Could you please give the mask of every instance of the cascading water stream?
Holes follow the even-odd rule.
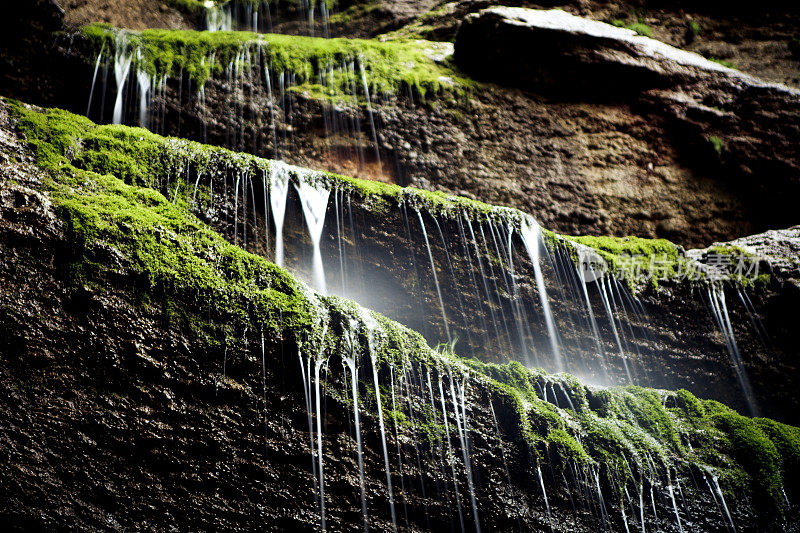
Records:
[[[364,60],[363,56],[359,56],[358,63],[361,76],[363,91],[366,99],[368,115],[370,123],[375,155],[378,169],[381,169],[380,154],[380,150],[372,107],[372,102],[370,96],[369,87],[367,81],[366,71],[364,67]]]
[[[712,474],[711,478],[713,486],[716,492],[716,494],[719,498],[729,523],[732,529],[735,533],[736,528],[731,515],[728,507],[725,500],[723,492],[719,484],[717,476],[713,475]]]
[[[313,417],[315,410],[315,404],[311,392],[312,381],[311,368],[311,359],[305,360],[302,351],[298,351],[306,408],[312,469],[314,476],[314,491],[316,503],[320,508],[320,514],[322,529],[325,530],[324,521],[324,503],[321,497],[321,482],[322,484],[321,469],[317,469],[318,461],[322,461],[322,457],[317,458],[316,454],[314,422]],[[324,349],[324,342],[321,342],[317,359],[321,358],[322,353]],[[327,332],[327,323],[323,328],[321,338],[324,339]]]
[[[440,395],[441,406],[445,429],[445,433],[447,444],[447,462],[450,464],[454,487],[454,494],[457,506],[458,514],[462,533],[465,531],[465,527],[461,505],[457,479],[451,442],[449,428],[445,399],[443,388],[442,379],[438,379],[438,384]],[[454,410],[458,410],[455,404],[454,405]]]
[[[275,263],[282,267],[284,264],[284,251],[283,228],[286,209],[286,204],[289,187],[289,171],[285,164],[274,160],[271,165],[269,174],[270,190],[270,207],[272,216],[275,226]]]
[[[324,270],[320,248],[320,243],[326,215],[330,190],[319,185],[315,186],[309,183],[310,176],[303,176],[296,187],[301,203],[313,248],[313,280],[315,288],[322,294],[326,294],[326,284]]]
[[[448,343],[452,342],[448,320],[446,314],[444,302],[433,256],[426,229],[421,212],[416,210],[419,222],[421,227],[428,256],[430,262],[431,270],[435,285],[446,334]]]
[[[521,237],[530,258],[534,271],[536,285],[542,307],[557,372],[563,372],[565,369],[560,349],[557,331],[547,295],[544,279],[541,268],[539,250],[541,238],[541,229],[538,223],[529,217],[522,220],[521,231]]]
[[[450,387],[454,411],[454,415],[461,445],[465,471],[473,514],[474,523],[477,533],[481,531],[472,472],[471,463],[469,455],[469,438],[466,418],[464,385],[459,388],[461,403],[461,416],[459,416],[459,405],[456,394],[454,380],[451,376],[450,381]]]
[[[115,56],[114,71],[117,91],[113,113],[112,124],[121,124],[123,112],[123,95],[126,82],[130,71],[133,55],[129,45],[127,36],[123,31],[116,34],[115,47]]]
[[[667,488],[668,490],[672,505],[675,515],[680,533],[683,533],[683,529],[675,498],[674,493],[674,489],[672,484],[668,484]]]
[[[351,329],[343,337],[346,343],[350,357],[344,357],[343,361],[349,370],[351,379],[351,392],[353,400],[353,408],[358,459],[359,471],[359,482],[363,521],[365,533],[369,531],[367,506],[365,490],[364,464],[363,449],[361,434],[360,416],[358,400],[358,370],[356,358],[356,350],[355,331],[354,324],[351,323]]]
[[[386,436],[378,374],[376,355],[373,345],[374,339],[373,340],[374,329],[376,325],[368,314],[370,312],[363,310],[364,315],[365,325],[367,329],[367,337],[370,359],[372,367],[373,381],[377,407],[377,412],[382,442],[382,446],[387,483],[388,499],[393,527],[393,531],[397,531],[397,521],[396,517],[389,458]]]
[[[138,125],[143,128],[148,128],[147,114],[148,116],[149,103],[153,86],[153,79],[144,69],[137,69],[136,74],[139,96],[139,114]],[[137,50],[137,57],[141,62],[141,50]]]
[[[708,289],[708,294],[715,320],[723,335],[727,349],[731,358],[737,378],[744,393],[751,416],[759,416],[759,411],[748,375],[744,366],[737,344],[727,307],[723,288],[715,284]]]
[[[105,48],[105,44],[104,42],[95,62],[95,67],[93,73],[91,86],[89,98],[87,106],[86,116],[88,117],[90,113],[95,89],[98,71],[104,54]]]
[[[542,490],[543,498],[545,503],[548,521],[551,531],[552,529],[552,522],[551,511],[548,498],[546,492],[545,486],[541,469],[541,467],[537,462],[537,471],[540,484]]]
[[[323,359],[319,357],[315,363],[315,371],[316,425],[319,478],[321,528],[323,532],[327,531],[326,523],[325,500],[324,465],[324,459],[322,437],[322,408],[320,388],[321,387],[320,374],[320,368],[327,362]]]

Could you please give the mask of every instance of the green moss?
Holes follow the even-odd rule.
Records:
[[[676,394],[676,400],[677,406],[683,410],[689,420],[702,418],[706,415],[702,402],[688,391],[684,389],[679,389]]]
[[[664,239],[647,239],[635,237],[607,237],[583,236],[581,237],[563,237],[568,240],[592,248],[605,260],[618,278],[626,280],[632,288],[648,280],[654,285],[658,285],[658,280],[675,278],[681,273],[686,265],[682,250],[674,244]]]
[[[382,7],[380,3],[358,3],[351,5],[343,11],[332,14],[329,18],[329,23],[332,25],[344,25],[368,16],[372,12]]]
[[[164,0],[165,5],[172,7],[185,14],[196,17],[201,17],[205,16],[207,9],[204,2],[199,0]]]
[[[646,24],[640,21],[629,23],[619,19],[612,20],[612,25],[623,28],[631,30],[635,32],[639,35],[647,37],[652,37],[652,29]]]
[[[720,137],[714,136],[709,136],[708,140],[716,153],[720,156],[726,148],[726,144]]]
[[[231,63],[240,61],[244,68],[249,68],[260,59],[275,73],[286,72],[295,74],[295,84],[290,89],[317,97],[352,97],[351,85],[362,90],[358,62],[364,65],[371,93],[396,93],[405,88],[412,88],[423,97],[430,94],[459,94],[473,84],[453,70],[430,57],[442,47],[439,43],[405,40],[387,42],[359,39],[330,39],[274,34],[260,34],[249,32],[212,32],[173,30],[148,30],[137,32],[119,30],[96,24],[83,27],[80,32],[90,50],[97,54],[103,48],[108,53],[120,45],[119,37],[124,37],[130,49],[140,51],[132,57],[134,66],[153,75],[177,77],[185,73],[200,87],[212,76],[223,76]],[[334,66],[333,77],[324,88],[319,85],[318,73]],[[342,71],[341,64],[355,61],[354,72]]]
[[[40,164],[54,168],[69,164],[81,169],[102,173],[111,173],[128,183],[162,189],[168,179],[184,179],[187,167],[206,176],[233,168],[257,177],[265,176],[273,163],[262,158],[184,140],[165,138],[142,129],[115,125],[96,125],[87,119],[61,110],[36,111],[19,104],[11,103],[11,112],[18,118],[17,126],[35,148]],[[450,195],[321,172],[312,172],[305,177],[324,182],[329,187],[350,192],[376,212],[385,211],[402,203],[412,208],[423,209],[441,216],[505,217],[519,221],[523,215],[515,210],[496,207],[469,199]],[[193,190],[190,198],[194,201],[204,198],[203,191],[196,195]],[[177,195],[178,201],[185,201],[185,195]]]
[[[694,20],[690,20],[687,24],[687,35],[689,35],[691,40],[692,40],[698,36],[702,33],[702,29],[700,24]]]
[[[738,69],[738,67],[732,61],[714,57],[709,57],[708,59],[713,62],[717,63],[727,68],[734,69]]]
[[[776,502],[780,502],[783,485],[780,458],[776,446],[754,420],[745,417],[717,403],[711,410],[710,419],[714,425],[722,431],[727,438],[727,443],[722,449],[742,466],[743,470],[752,477],[753,483],[759,494],[766,496]]]
[[[786,488],[795,495],[800,488],[800,428],[786,425],[768,419],[758,418],[753,421],[773,443],[778,453],[782,477],[786,484]]]
[[[161,305],[166,320],[189,322],[197,337],[211,344],[230,344],[246,330],[270,333],[269,338],[288,339],[310,357],[331,355],[338,349],[342,329],[358,322],[362,335],[367,318],[355,304],[337,298],[317,296],[276,265],[233,246],[192,215],[185,201],[171,201],[145,185],[160,180],[153,174],[173,163],[169,154],[175,143],[138,129],[94,126],[87,120],[58,111],[41,113],[10,102],[11,117],[25,134],[39,164],[49,175],[41,183],[66,225],[82,284],[114,279],[142,293],[141,305]],[[520,364],[496,365],[458,358],[449,348],[435,353],[417,334],[375,313],[370,313],[375,339],[374,345],[381,367],[400,371],[410,366],[454,377],[477,389],[507,417],[512,417],[516,431],[506,437],[526,442],[537,460],[598,466],[616,473],[617,480],[628,474],[655,475],[653,468],[679,473],[689,466],[712,471],[731,486],[748,487],[777,505],[784,484],[793,488],[800,463],[800,430],[765,419],[750,420],[715,402],[699,400],[686,391],[669,393],[636,387],[590,389],[571,376],[526,369]],[[385,418],[431,443],[441,441],[441,422],[431,408],[417,408],[414,417],[391,406],[389,391],[382,391]],[[613,240],[594,243],[612,253],[668,248],[665,244]],[[367,389],[363,405],[373,406]],[[217,156],[236,156],[222,151],[212,151]],[[251,163],[249,155],[235,160]],[[101,157],[102,150],[114,152]]]

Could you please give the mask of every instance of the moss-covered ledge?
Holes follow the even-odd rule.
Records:
[[[494,206],[462,197],[317,171],[311,171],[250,155],[182,139],[163,137],[140,128],[111,125],[98,125],[86,118],[61,110],[40,110],[15,101],[1,99],[7,104],[19,130],[36,150],[38,160],[44,165],[55,168],[68,164],[80,169],[103,173],[111,173],[128,183],[159,189],[169,180],[176,182],[183,180],[182,191],[196,184],[185,182],[185,175],[202,175],[207,177],[233,169],[269,183],[268,175],[277,164],[286,169],[294,179],[303,179],[355,195],[367,205],[378,211],[402,204],[444,216],[490,217],[518,224],[528,215],[514,209]]]
[[[576,463],[603,473],[614,487],[631,478],[641,483],[669,483],[670,479],[688,480],[693,473],[717,477],[731,496],[743,491],[753,496],[763,512],[779,513],[784,505],[783,491],[796,496],[800,461],[800,430],[769,420],[747,418],[716,402],[699,400],[685,391],[670,392],[632,387],[601,389],[586,386],[574,377],[528,370],[518,364],[493,365],[460,358],[447,349],[432,350],[419,335],[387,319],[338,298],[319,296],[272,263],[228,243],[193,215],[184,201],[172,202],[146,184],[155,182],[155,167],[118,164],[89,170],[81,153],[83,143],[92,144],[80,134],[99,129],[86,121],[55,111],[48,117],[18,104],[11,104],[45,175],[40,191],[48,195],[67,228],[74,259],[68,283],[100,286],[114,279],[129,282],[144,307],[154,298],[168,302],[173,319],[188,322],[199,338],[210,344],[243,343],[244,331],[261,331],[289,341],[308,358],[342,356],[345,335],[358,338],[362,354],[370,338],[382,368],[414,368],[473,388],[512,423],[504,428],[505,439],[523,446],[539,461],[560,469]],[[438,432],[435,416],[404,422],[403,429],[422,442]],[[101,128],[114,142],[122,142],[114,133],[147,136],[146,131],[121,128]],[[146,151],[164,149],[166,141],[152,137]]]
[[[197,88],[202,87],[210,77],[224,76],[231,64],[238,71],[263,66],[278,74],[283,72],[295,74],[295,84],[288,89],[314,97],[329,98],[364,98],[360,68],[362,64],[370,93],[397,94],[403,89],[412,89],[422,97],[439,94],[460,95],[474,84],[443,61],[450,50],[447,44],[418,40],[398,40],[390,42],[364,39],[325,38],[233,31],[146,30],[138,32],[118,29],[102,24],[84,26],[77,33],[76,45],[81,47],[88,61],[93,61],[102,51],[104,60],[113,63],[114,54],[130,54],[133,67],[159,79],[163,76],[191,78]],[[333,76],[322,87],[319,77],[320,73]],[[342,64],[350,65],[345,71]]]
[[[400,205],[427,211],[440,217],[455,219],[466,217],[476,221],[488,218],[517,230],[530,219],[529,215],[515,209],[495,206],[463,197],[317,171],[312,171],[221,148],[181,139],[163,137],[143,129],[111,125],[98,125],[83,117],[59,110],[40,110],[9,100],[2,100],[7,103],[19,129],[35,147],[43,164],[59,166],[66,162],[80,169],[113,174],[130,184],[142,185],[164,191],[171,182],[171,194],[176,201],[195,203],[188,207],[203,209],[210,200],[202,180],[187,180],[185,176],[210,177],[232,171],[269,183],[269,176],[277,164],[295,180],[305,180],[350,194],[376,213],[386,212]],[[628,237],[568,236],[541,229],[549,247],[561,247],[577,263],[581,263],[581,249],[592,250],[606,263],[610,272],[636,292],[670,283],[687,283],[704,287],[714,280],[707,266],[709,254],[744,258],[750,263],[756,263],[761,259],[736,245],[720,244],[701,253],[686,250],[666,240]],[[737,273],[735,261],[727,263],[725,284],[745,288],[766,286],[770,281],[769,272],[762,270],[755,279]]]

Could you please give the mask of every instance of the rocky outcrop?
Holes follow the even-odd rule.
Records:
[[[491,8],[467,18],[457,37],[456,58],[460,66],[474,75],[573,99],[606,102],[631,102],[636,109],[665,121],[665,131],[679,151],[681,159],[701,168],[719,165],[717,172],[738,197],[748,198],[746,206],[750,218],[769,219],[768,225],[780,227],[794,224],[794,198],[800,187],[800,156],[795,142],[800,106],[800,92],[781,85],[766,83],[693,54],[679,50],[626,29],[573,16],[559,10],[541,11],[516,8]]]
[[[553,356],[532,265],[519,234],[523,213],[466,200],[294,168],[289,170],[293,184],[307,178],[332,190],[320,244],[328,288],[335,294],[350,297],[422,333],[432,345],[457,338],[458,352],[492,362],[517,361],[555,371],[560,369]],[[747,413],[748,407],[722,332],[712,313],[709,286],[702,280],[672,278],[638,288],[637,300],[623,281],[606,287],[589,281],[584,295],[567,246],[551,245],[541,265],[564,361],[564,369],[596,384],[634,383],[658,387],[685,388],[702,397],[720,400]],[[76,137],[59,141],[56,153],[63,153],[84,170],[120,173],[131,183],[148,183],[173,199],[185,198],[197,215],[232,243],[270,259],[274,258],[274,233],[265,186],[272,172],[271,162],[210,147],[147,134],[135,129],[99,127],[79,117],[53,112],[25,111],[20,126],[33,144],[46,143],[42,153],[52,153],[50,137],[63,130]],[[749,289],[730,282],[725,288],[733,331],[762,414],[786,421],[796,421],[798,401],[793,391],[800,380],[795,361],[799,332],[792,327],[793,311],[800,304],[779,278],[772,278],[766,261],[757,284],[748,278]],[[286,266],[303,279],[313,280],[310,239],[297,193],[290,187],[284,230]],[[670,243],[642,241],[630,252],[645,262],[677,262],[682,252]],[[598,348],[590,315],[597,320]],[[764,323],[754,328],[753,319]]]
[[[428,97],[426,102],[404,97],[404,93],[373,99],[372,122],[367,107],[338,103],[333,106],[310,91],[293,94],[290,111],[272,113],[265,83],[243,78],[231,84],[225,75],[214,75],[206,82],[204,99],[197,99],[198,84],[188,83],[192,76],[175,74],[154,97],[151,127],[160,132],[223,145],[269,157],[277,155],[293,163],[469,196],[533,213],[546,227],[565,233],[636,235],[667,238],[688,246],[702,246],[775,227],[791,225],[790,190],[785,178],[793,171],[792,152],[782,131],[769,132],[770,139],[727,135],[746,123],[762,132],[771,119],[769,107],[746,120],[720,103],[708,102],[705,107],[689,106],[655,94],[634,102],[595,102],[555,101],[515,89],[483,84],[459,99]],[[59,40],[51,36],[38,42],[39,53],[9,52],[7,56],[40,57],[36,73],[1,82],[3,94],[34,103],[86,113],[100,43],[85,42],[81,35]],[[100,121],[109,121],[117,88],[107,53],[97,75],[91,116]],[[128,123],[138,123],[135,95],[128,99]],[[758,91],[738,99],[766,105],[769,101]],[[276,151],[273,138],[292,140]],[[377,152],[370,128],[376,123]],[[98,113],[101,102],[106,101],[104,116]],[[744,176],[757,171],[763,180]]]
[[[478,520],[485,530],[574,531],[621,530],[643,524],[647,529],[716,531],[727,520],[743,531],[792,527],[796,510],[782,503],[782,488],[793,502],[797,491],[796,428],[745,418],[714,402],[702,402],[685,392],[589,388],[566,376],[554,377],[513,366],[484,365],[430,350],[414,333],[342,300],[318,296],[280,269],[225,242],[185,209],[153,190],[83,168],[33,135],[23,140],[10,130],[7,108],[0,110],[0,278],[0,424],[5,429],[0,437],[0,515],[10,529],[168,530],[172,528],[313,531],[324,513],[329,531],[350,531],[362,528],[361,485],[370,530],[391,531],[393,522],[413,530],[472,529]],[[364,466],[361,482],[348,375],[341,371],[348,356],[355,356]],[[324,493],[324,512],[314,495]],[[626,495],[653,495],[649,501]],[[159,179],[143,171],[141,179]]]

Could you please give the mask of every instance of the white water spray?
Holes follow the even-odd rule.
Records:
[[[320,245],[330,191],[322,186],[315,187],[309,183],[307,179],[301,179],[296,187],[301,203],[304,215],[313,247],[313,276],[315,288],[321,293],[326,294],[326,285],[324,271],[324,267],[321,256]]]
[[[367,332],[368,345],[373,374],[373,381],[377,405],[377,409],[379,424],[382,440],[382,445],[387,483],[388,497],[390,507],[393,530],[397,532],[397,522],[396,517],[388,451],[384,421],[382,411],[382,404],[378,376],[376,356],[373,346],[373,329],[376,326],[365,310],[364,315]]]
[[[130,49],[127,37],[123,32],[119,32],[116,37],[115,48],[115,62],[114,69],[117,91],[113,115],[113,124],[122,124],[123,102],[123,95],[124,89],[129,73],[133,55]]]
[[[270,185],[270,206],[273,219],[276,229],[275,239],[276,243],[275,262],[277,265],[282,267],[284,263],[284,252],[283,229],[286,207],[286,203],[289,186],[289,171],[285,164],[276,161],[271,164],[269,177]]]
[[[532,263],[537,289],[543,312],[557,371],[562,373],[565,369],[560,349],[556,328],[546,291],[543,275],[541,269],[539,248],[541,239],[541,229],[539,225],[536,221],[530,218],[523,219],[521,229],[521,237]]]

